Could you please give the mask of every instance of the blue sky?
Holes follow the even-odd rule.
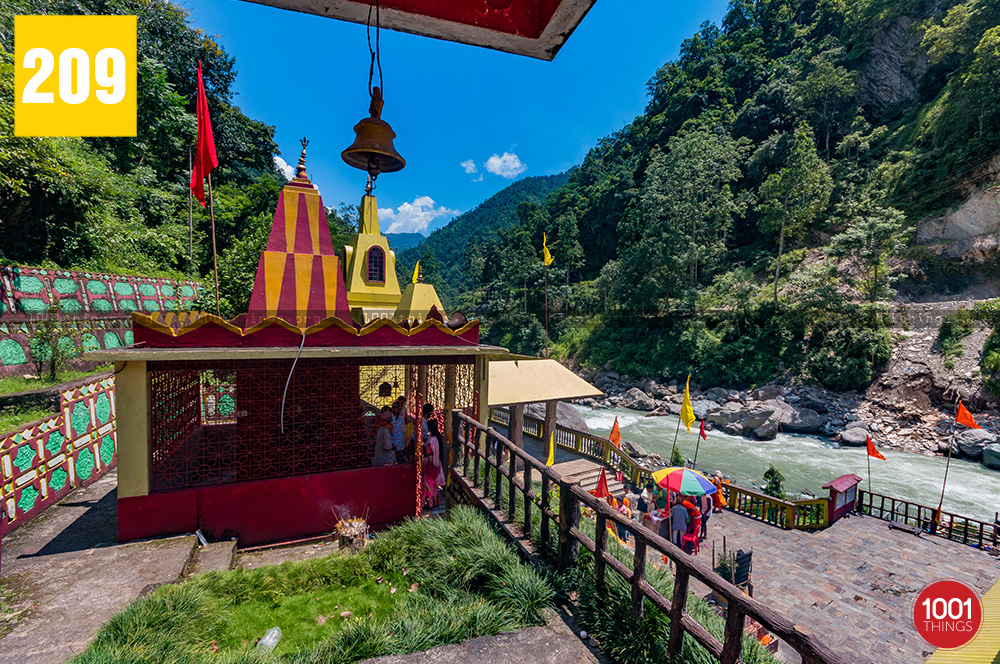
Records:
[[[377,192],[383,231],[430,232],[522,177],[558,173],[580,162],[597,140],[623,127],[645,109],[647,81],[663,63],[676,57],[681,42],[695,32],[703,21],[721,21],[728,1],[598,0],[552,63],[393,31],[382,31],[381,44],[385,105],[382,116],[398,134],[394,145],[408,162],[404,170],[379,177]],[[237,61],[236,102],[250,116],[276,126],[276,138],[285,161],[295,166],[301,136],[309,137],[307,169],[328,207],[360,201],[367,176],[343,163],[339,153],[354,140],[353,125],[367,114],[368,53],[365,26],[233,0],[181,0],[195,24],[216,38]]]

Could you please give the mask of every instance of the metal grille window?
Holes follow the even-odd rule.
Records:
[[[385,283],[385,256],[383,250],[379,247],[371,247],[368,251],[367,261],[368,275],[367,281],[372,282]]]
[[[285,402],[283,432],[281,412],[282,397],[291,366],[290,360],[155,362],[149,364],[151,416],[151,487],[154,492],[368,467],[372,465],[374,448],[374,413],[402,394],[408,397],[410,414],[416,417],[419,407],[414,390],[414,377],[427,375],[427,391],[439,401],[444,393],[445,362],[454,365],[457,408],[471,408],[475,405],[474,368],[470,358],[434,358],[407,358],[407,364],[380,364],[380,359],[301,359],[291,377]],[[380,395],[380,386],[386,382],[392,387],[389,397]]]

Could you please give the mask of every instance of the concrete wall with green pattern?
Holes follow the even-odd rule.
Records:
[[[0,535],[9,532],[39,513],[73,489],[93,482],[115,465],[117,444],[115,418],[114,376],[69,389],[61,393],[59,414],[0,435]]]
[[[79,356],[79,349],[86,351],[132,345],[131,312],[138,311],[146,313],[186,309],[197,296],[198,282],[178,280],[84,272],[77,272],[20,266],[0,268],[0,376],[32,373],[30,342],[39,321],[47,317],[51,305],[58,306],[63,324],[69,331],[64,350],[71,356]],[[75,368],[92,368],[93,364],[78,359],[70,362]]]

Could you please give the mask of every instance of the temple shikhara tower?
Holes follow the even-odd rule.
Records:
[[[344,246],[342,252],[346,278],[347,298],[352,314],[358,322],[367,323],[377,319],[393,319],[401,294],[396,274],[395,257],[389,246],[387,238],[380,231],[376,198],[369,193],[364,196],[360,205],[359,232],[351,238],[350,243]]]

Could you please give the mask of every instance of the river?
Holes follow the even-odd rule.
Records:
[[[793,494],[807,489],[821,498],[829,494],[822,485],[843,474],[854,473],[863,478],[862,488],[868,488],[867,456],[865,448],[842,446],[826,438],[810,435],[780,434],[772,441],[757,441],[710,430],[698,449],[697,468],[703,472],[712,473],[717,469],[741,486],[758,487],[763,483],[762,476],[772,462],[785,475],[785,490]],[[894,450],[881,450],[887,460],[871,459],[871,491],[935,507],[939,503],[945,466],[945,457],[930,457]],[[943,510],[991,522],[1000,508],[1000,473],[985,468],[979,463],[952,458],[943,506]],[[623,441],[630,440],[668,460],[678,419],[674,416],[662,417],[645,417],[643,413],[622,408],[598,409],[577,406],[592,434],[607,437],[617,415]],[[677,443],[685,459],[694,459],[697,434],[697,422],[689,434],[682,425]]]

